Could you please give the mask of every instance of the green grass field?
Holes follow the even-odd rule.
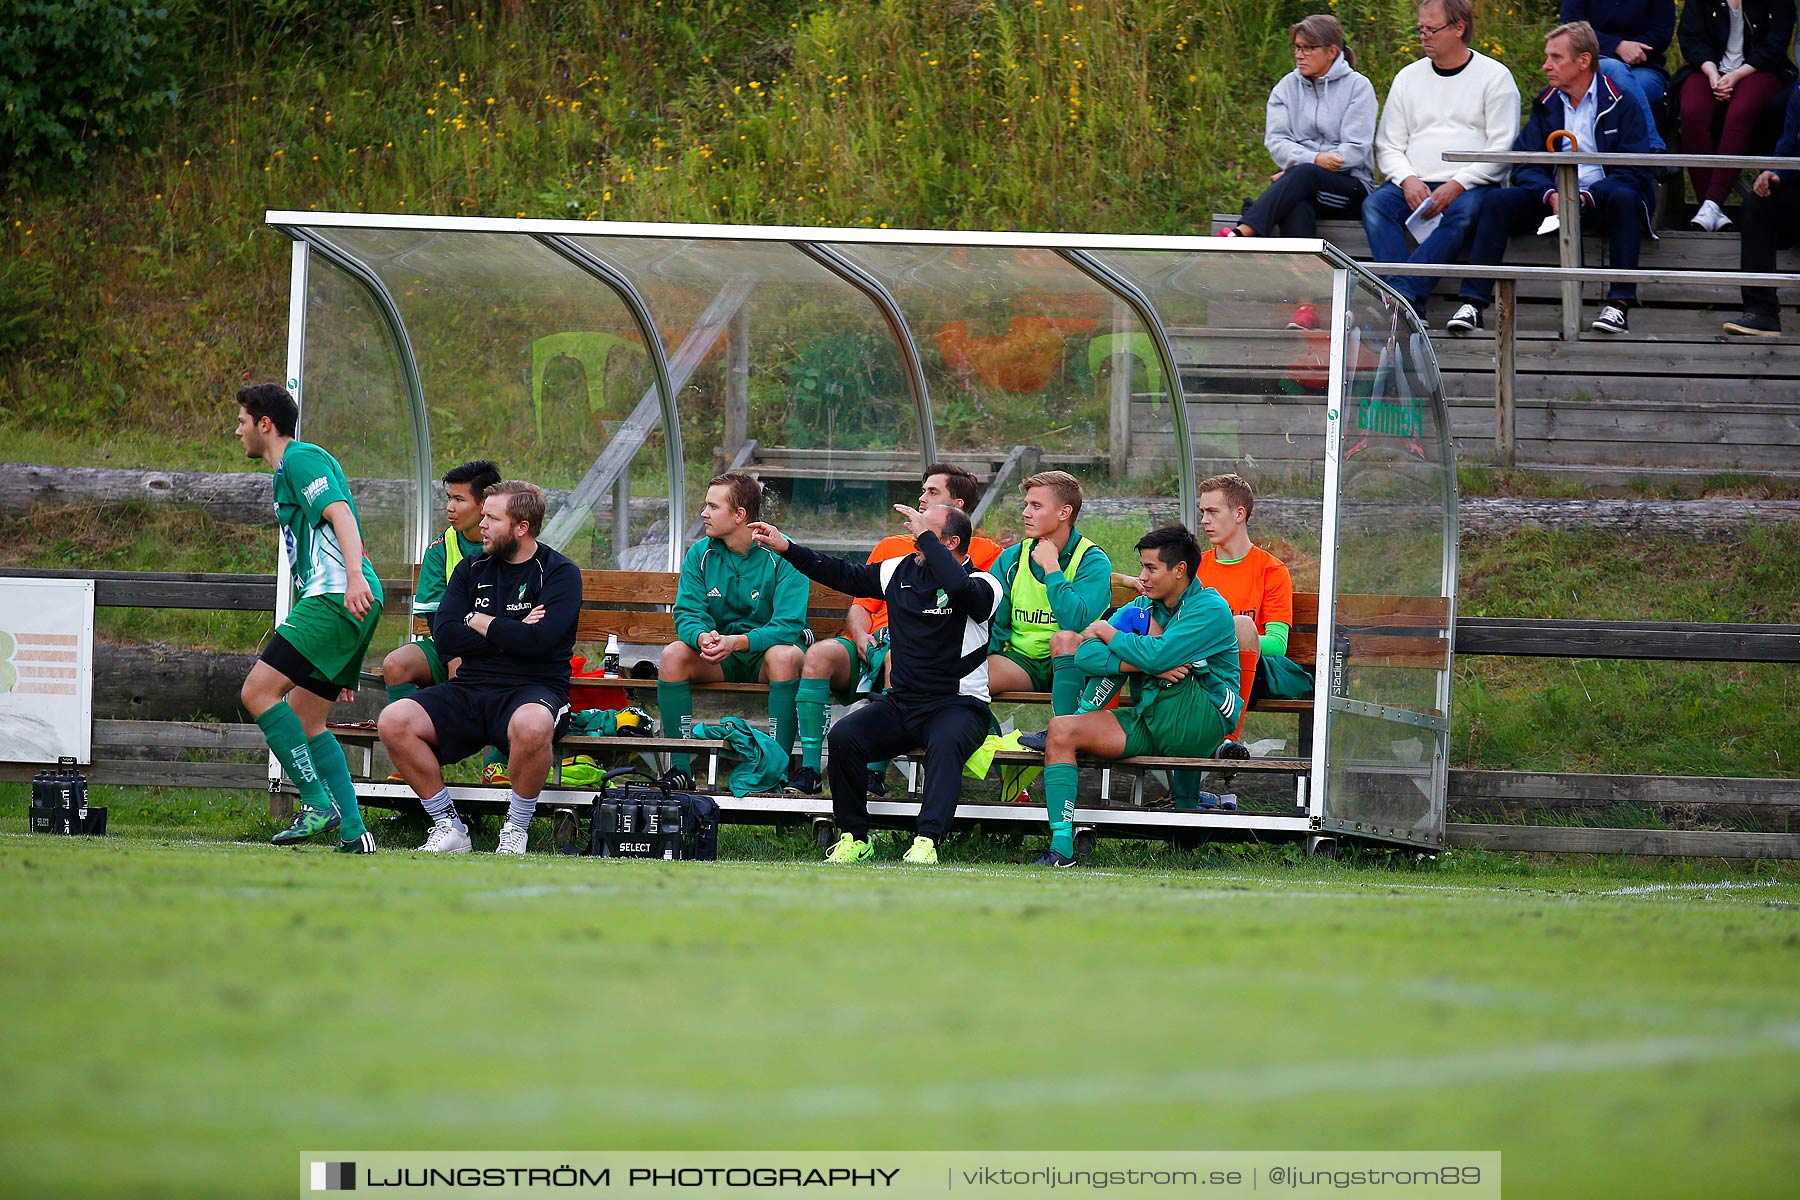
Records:
[[[436,1149],[863,1148],[1499,1149],[1509,1196],[1790,1196],[1800,1157],[1800,872],[1784,867],[1612,861],[1547,865],[1518,857],[1456,854],[1424,868],[1304,859],[1269,848],[1194,853],[1125,846],[1080,873],[1038,874],[964,839],[938,868],[826,869],[799,835],[728,829],[728,861],[708,866],[479,855],[441,861],[397,851],[366,860],[256,845],[269,827],[255,795],[113,793],[116,836],[88,842],[23,835],[22,785],[0,787],[0,996],[8,1052],[0,1056],[0,1151],[11,1195],[237,1196],[286,1194],[300,1148]],[[389,819],[375,825],[385,848],[411,844],[418,826]]]

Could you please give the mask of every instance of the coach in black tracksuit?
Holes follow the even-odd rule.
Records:
[[[926,752],[918,835],[938,843],[949,831],[959,797],[964,762],[986,736],[990,720],[986,640],[1003,591],[998,580],[973,566],[966,551],[973,531],[966,513],[947,505],[934,506],[924,513],[896,504],[915,539],[915,553],[873,564],[853,563],[794,544],[772,526],[758,523],[754,536],[810,578],[852,596],[884,600],[889,609],[890,689],[836,723],[829,732],[829,784],[837,827],[860,841],[868,840],[867,765],[923,745]]]

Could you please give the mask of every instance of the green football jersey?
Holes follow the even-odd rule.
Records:
[[[291,569],[296,598],[319,595],[340,595],[346,592],[348,578],[343,554],[334,529],[324,517],[324,510],[337,501],[346,502],[360,525],[360,518],[341,467],[329,453],[312,444],[292,440],[287,447],[275,473],[273,491],[276,511]],[[366,556],[359,566],[377,600],[383,599],[380,581]]]

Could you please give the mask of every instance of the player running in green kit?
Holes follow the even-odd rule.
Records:
[[[702,515],[706,537],[691,546],[684,557],[672,614],[677,638],[660,655],[657,694],[664,729],[688,737],[692,722],[691,682],[766,682],[769,686],[768,711],[774,738],[791,757],[797,731],[797,704],[810,585],[807,578],[768,548],[755,543],[750,525],[760,519],[761,484],[745,472],[729,471],[709,483]],[[690,756],[672,755],[672,769],[663,779],[673,787],[692,787]]]
[[[294,584],[295,602],[243,683],[240,698],[300,794],[303,807],[291,825],[270,840],[286,846],[338,828],[341,853],[374,853],[375,843],[362,822],[353,782],[340,744],[324,727],[332,704],[350,697],[382,613],[382,585],[364,551],[358,514],[343,471],[335,459],[320,447],[295,440],[299,406],[280,384],[248,385],[237,394],[240,413],[235,433],[250,458],[261,458],[275,470],[273,497]]]
[[[1127,633],[1103,619],[1087,626],[1068,661],[1058,664],[1059,684],[1080,695],[1089,676],[1136,674],[1136,702],[1131,708],[1053,716],[1047,734],[1043,780],[1052,844],[1036,865],[1074,866],[1073,817],[1078,784],[1077,754],[1109,759],[1147,755],[1211,757],[1239,719],[1244,703],[1238,692],[1238,636],[1231,608],[1219,594],[1194,578],[1202,554],[1198,541],[1184,526],[1155,529],[1139,540],[1141,596],[1133,605],[1147,607],[1146,633]]]

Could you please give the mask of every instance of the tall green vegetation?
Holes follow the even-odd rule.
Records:
[[[287,246],[261,223],[267,208],[818,225],[1190,232],[1261,185],[1270,167],[1259,142],[1267,87],[1291,66],[1286,26],[1321,6],[1339,14],[1378,89],[1417,51],[1410,0],[1175,3],[1168,0],[824,3],[819,0],[353,1],[326,6],[294,0],[173,0],[129,50],[133,68],[111,134],[36,144],[7,168],[0,262],[0,438],[19,455],[68,462],[236,461],[220,431],[220,401],[245,377],[281,373]],[[1481,9],[1476,44],[1532,70],[1537,41],[1556,11],[1547,0]],[[142,5],[22,2],[42,29],[75,13]],[[33,71],[80,71],[84,43],[43,37],[64,56]]]

